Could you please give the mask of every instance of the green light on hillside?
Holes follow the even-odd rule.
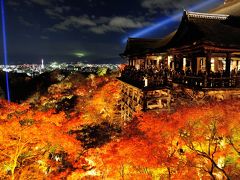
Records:
[[[80,58],[85,57],[87,55],[83,52],[77,52],[75,53],[74,54],[74,55]]]

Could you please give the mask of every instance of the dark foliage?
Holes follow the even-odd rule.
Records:
[[[120,127],[116,125],[110,124],[107,122],[102,122],[101,124],[85,125],[81,130],[71,131],[68,133],[72,134],[76,134],[76,139],[82,142],[84,148],[86,149],[100,147],[105,144],[109,142],[115,137],[119,136],[121,132],[122,131]]]
[[[75,106],[77,102],[77,98],[76,96],[72,96],[71,98],[66,97],[61,100],[62,101],[57,102],[56,107],[56,111],[58,112],[63,111],[67,112],[73,109]]]
[[[47,91],[48,87],[60,81],[56,78],[60,75],[66,76],[70,74],[70,72],[60,71],[61,70],[56,70],[51,72],[46,72],[38,76],[32,78],[26,74],[22,73],[10,73],[8,74],[9,78],[11,101],[14,102],[20,103],[35,93],[39,91],[40,95],[44,95]],[[6,76],[5,72],[0,71],[0,86],[6,94],[6,85],[5,76]]]
[[[66,152],[62,151],[61,151],[57,153],[50,153],[48,158],[53,161],[55,161],[59,162],[58,168],[57,171],[59,172],[63,172],[67,169],[72,169],[72,170],[74,169],[72,164],[67,160],[68,156],[68,154]]]
[[[24,120],[20,120],[19,122],[21,125],[22,126],[30,126],[34,124],[34,120],[32,119],[22,119]]]

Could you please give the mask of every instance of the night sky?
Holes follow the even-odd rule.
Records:
[[[5,0],[5,4],[7,27],[7,37],[9,61],[10,64],[19,63],[41,63],[41,57],[48,61],[64,61],[73,62],[79,61],[93,63],[118,63],[122,61],[119,55],[124,49],[125,45],[122,41],[125,38],[168,17],[177,12],[203,2],[207,0]],[[174,22],[146,35],[145,38],[161,38],[178,27],[178,22]],[[223,3],[223,0],[216,0],[216,2],[201,10],[202,13]],[[2,38],[0,47],[2,53]]]

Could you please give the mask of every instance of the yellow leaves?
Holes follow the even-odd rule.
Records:
[[[43,160],[38,160],[37,163],[38,163],[38,167],[43,173],[47,174],[49,170],[49,165],[47,164],[48,163]]]
[[[112,81],[108,82],[102,86],[99,90],[95,92],[92,98],[87,102],[87,106],[85,107],[85,111],[83,116],[84,120],[90,123],[91,122],[97,122],[105,120],[112,122],[114,121],[112,120],[116,118],[115,114],[117,113],[116,104],[120,98],[119,93],[120,95],[120,90],[118,82],[115,80],[116,81]],[[99,78],[95,79],[98,80]]]
[[[48,88],[48,92],[53,95],[58,94],[64,93],[68,91],[72,88],[73,84],[69,82],[63,82],[61,83],[52,85]]]

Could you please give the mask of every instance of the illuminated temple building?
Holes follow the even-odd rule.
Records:
[[[121,55],[124,59],[128,60],[128,66],[123,70],[119,79],[122,83],[122,99],[121,103],[122,117],[129,120],[135,110],[138,108],[145,111],[156,109],[164,110],[165,109],[170,109],[175,100],[181,97],[185,97],[196,102],[201,101],[216,100],[233,99],[240,98],[240,16],[234,15],[190,12],[184,11],[182,20],[178,29],[169,35],[162,39],[151,39],[129,38],[125,50]],[[221,12],[220,8],[214,12]]]

